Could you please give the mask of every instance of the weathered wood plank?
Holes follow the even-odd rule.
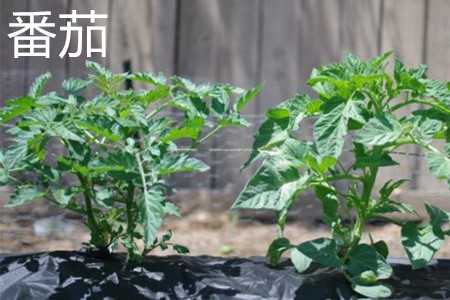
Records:
[[[149,36],[150,34],[150,51],[151,61],[150,70],[156,72],[162,72],[167,75],[171,75],[175,73],[174,65],[176,30],[176,0],[166,0],[162,1],[158,0],[151,0],[150,3],[149,15],[147,17],[150,29]]]
[[[450,8],[450,1],[446,0],[434,0],[428,2],[427,29],[425,43],[425,62],[428,64],[429,70],[428,74],[430,78],[435,78],[444,81],[450,81]],[[450,194],[447,185],[445,181],[435,179],[428,174],[426,163],[424,161],[420,167],[420,178],[418,188],[425,189],[441,194],[448,200]]]
[[[134,70],[150,69],[151,59],[150,45],[151,31],[150,25],[148,21],[148,17],[150,2],[137,0],[123,1],[112,0],[111,17],[113,21],[109,29],[111,42],[108,52],[108,64],[110,69],[115,72],[124,72],[123,62],[130,61]]]
[[[70,57],[68,65],[68,73],[72,76],[85,75],[86,73],[85,63],[86,59],[98,62],[102,64],[107,64],[107,59],[102,57],[100,53],[93,53],[92,57],[87,57],[86,44],[87,40],[86,33],[86,27],[90,25],[90,20],[86,19],[79,19],[75,25],[83,27],[83,45],[82,54],[78,57]],[[112,0],[98,0],[94,1],[86,0],[79,0],[75,1],[71,1],[70,11],[75,10],[79,13],[85,14],[89,14],[91,10],[95,10],[95,14],[109,14],[110,2]],[[103,19],[97,19],[94,25],[97,26],[106,26],[106,54],[108,57],[108,53],[111,43],[110,38],[111,32],[110,23],[113,21],[110,16],[107,20]],[[94,32],[92,36],[92,45],[96,48],[100,47],[100,40],[101,34],[98,32]],[[74,33],[69,52],[76,52],[78,44],[77,43],[77,35]]]
[[[14,58],[14,39],[7,36],[8,34],[16,31],[16,28],[9,28],[9,23],[17,23],[16,19],[13,15],[13,12],[21,12],[28,11],[29,0],[20,0],[16,1],[0,1],[0,8],[0,72],[1,76],[0,85],[0,102],[3,103],[6,99],[24,94],[26,90],[26,78],[27,74],[25,70],[27,63],[27,58],[25,57]]]
[[[375,56],[379,51],[380,10],[380,0],[367,0],[363,1],[357,0],[342,0],[340,8],[340,18],[339,22],[341,46],[342,51],[349,51],[365,59]]]
[[[317,66],[341,59],[341,55],[339,31],[339,1],[329,0],[316,1],[314,0],[303,0],[301,4],[299,15],[298,27],[299,37],[299,47],[297,57],[293,58],[291,63],[297,63],[299,72],[298,78],[300,85],[301,91],[312,94],[312,90],[306,83],[310,76],[312,69]]]
[[[59,18],[59,15],[67,13],[69,9],[69,0],[45,0],[43,1],[30,1],[30,11],[34,12],[39,11],[48,11],[52,14],[48,18],[47,23],[54,23],[56,27],[46,29],[50,32],[56,34],[55,38],[50,38],[50,58],[40,57],[30,57],[29,62],[27,84],[30,85],[34,81],[36,77],[48,71],[52,73],[53,78],[49,83],[45,90],[48,91],[59,91],[62,81],[67,77],[67,69],[66,69],[68,57],[60,58],[59,53],[60,54],[64,46],[66,38],[66,32],[60,31],[60,27],[66,25],[66,20]]]
[[[266,85],[260,99],[261,103],[257,113],[263,114],[267,109],[296,94],[299,90],[300,75],[301,71],[298,60],[300,43],[299,42],[300,37],[297,31],[299,19],[300,2],[295,0],[287,0],[282,2],[267,0],[263,2],[263,21],[261,25],[262,34],[261,45],[261,80]]]

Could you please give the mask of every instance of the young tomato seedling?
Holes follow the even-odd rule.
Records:
[[[156,234],[166,215],[179,215],[178,208],[165,197],[174,188],[167,182],[171,175],[180,172],[204,172],[209,167],[198,159],[190,157],[176,145],[180,139],[192,140],[192,149],[206,141],[221,129],[228,126],[244,126],[248,124],[241,116],[240,112],[252,98],[260,92],[261,86],[247,91],[240,88],[223,84],[205,84],[197,85],[186,79],[175,76],[168,80],[164,76],[147,73],[114,74],[93,62],[87,62],[87,67],[94,72],[86,79],[72,78],[62,83],[63,92],[43,94],[43,89],[51,77],[48,73],[38,77],[27,95],[10,100],[0,112],[0,123],[9,128],[7,132],[11,140],[10,145],[0,150],[0,184],[12,185],[15,189],[7,206],[12,207],[22,205],[39,198],[44,198],[62,208],[71,210],[86,216],[86,225],[92,234],[88,247],[111,251],[121,242],[128,252],[128,259],[138,260],[157,246],[165,250],[169,245],[180,254],[188,251],[186,247],[170,243],[171,232],[166,232],[159,241]],[[138,81],[152,87],[148,90],[122,90],[125,80]],[[97,96],[88,99],[82,96],[86,87],[98,92]],[[61,151],[51,151],[50,143],[59,145]],[[138,249],[137,240],[143,240],[144,248]],[[174,115],[177,110],[183,116]]]
[[[407,69],[400,60],[395,60],[393,76],[389,75],[386,66],[390,52],[365,62],[349,53],[344,62],[330,64],[314,69],[308,83],[320,96],[316,99],[311,99],[302,93],[267,111],[266,119],[255,136],[252,153],[244,168],[260,159],[262,164],[247,184],[234,204],[233,208],[270,209],[276,211],[279,231],[279,237],[270,245],[267,255],[272,263],[277,263],[283,253],[290,250],[292,261],[299,273],[305,271],[313,260],[327,267],[340,268],[351,283],[354,291],[369,297],[385,297],[391,294],[391,286],[379,281],[391,277],[392,267],[387,263],[388,247],[384,241],[361,242],[365,224],[370,220],[379,219],[401,226],[402,242],[414,269],[421,268],[429,262],[442,243],[446,235],[450,235],[442,226],[450,220],[450,213],[425,203],[430,221],[420,224],[395,220],[384,214],[396,212],[417,214],[409,205],[391,200],[392,193],[408,180],[388,180],[379,190],[375,190],[375,183],[380,169],[398,164],[391,155],[404,145],[415,145],[425,150],[429,171],[436,177],[450,181],[450,84],[426,77],[426,66],[422,65],[414,69]],[[331,229],[332,238],[321,238],[294,246],[283,234],[286,217],[296,198],[307,189],[311,189],[322,204],[325,221]],[[313,137],[311,141],[299,139],[297,133],[309,117],[314,121]],[[345,140],[351,145],[351,164],[344,164],[342,158]],[[336,189],[335,182],[343,180],[349,185],[344,189]],[[343,222],[342,214],[351,220],[349,224]],[[409,106],[411,113],[406,114],[401,110]]]

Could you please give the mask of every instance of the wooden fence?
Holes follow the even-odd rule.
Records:
[[[13,41],[6,36],[13,31],[7,24],[15,20],[11,13],[15,11],[51,11],[53,16],[76,9],[80,13],[87,13],[93,8],[98,13],[107,13],[107,58],[94,57],[114,71],[123,71],[123,61],[131,61],[133,70],[150,70],[190,77],[195,81],[221,81],[249,87],[261,82],[266,82],[266,88],[260,98],[249,107],[246,113],[251,116],[260,115],[269,107],[301,90],[311,92],[304,83],[314,66],[341,59],[345,51],[350,51],[366,59],[389,49],[396,49],[396,55],[406,61],[407,65],[429,64],[430,76],[450,81],[450,0],[168,0],[15,0],[1,1],[0,8],[0,95],[2,100],[22,94],[36,75],[48,70],[55,75],[54,89],[65,78],[71,75],[83,74],[85,57],[60,59],[58,54],[64,43],[65,35],[59,35],[52,41],[52,58],[13,58]],[[439,198],[448,198],[448,190],[443,182],[438,182],[427,175],[426,167],[422,158],[399,157],[405,164],[391,176],[402,175],[412,177],[411,192],[405,191],[408,196],[430,197],[437,194]],[[239,153],[230,158],[208,152],[208,160],[222,159],[220,164],[213,164],[213,172],[217,173],[215,179],[208,179],[209,187],[222,187],[231,182],[236,184],[238,191],[246,174],[241,175],[236,171],[249,153]],[[244,131],[235,131],[224,146],[241,148],[251,145],[251,129]],[[211,146],[224,147],[223,139],[216,139]],[[62,22],[55,18],[57,26]]]

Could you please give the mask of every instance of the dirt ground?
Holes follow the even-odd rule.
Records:
[[[270,224],[264,224],[249,220],[239,220],[237,216],[224,213],[214,213],[196,212],[183,219],[171,218],[165,221],[164,229],[173,229],[173,242],[185,245],[191,250],[191,255],[238,256],[242,257],[255,256],[263,256],[270,242],[276,235],[275,226]],[[5,218],[4,214],[0,220],[0,253],[9,253],[49,251],[54,250],[71,250],[78,249],[83,241],[87,241],[89,237],[88,233],[81,224],[80,220],[72,220],[59,217],[50,217],[39,219],[34,221],[21,219],[15,219],[10,216]],[[407,257],[400,243],[400,231],[395,225],[369,225],[365,230],[372,235],[373,240],[384,239],[389,244],[391,257]],[[298,222],[288,224],[284,234],[293,242],[297,243],[319,237],[329,236],[326,225]],[[450,258],[450,239],[448,239],[442,247],[440,252],[435,256],[439,258]],[[152,254],[163,255],[171,254],[171,251],[162,252],[158,250]]]

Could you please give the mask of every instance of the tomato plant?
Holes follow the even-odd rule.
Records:
[[[401,226],[402,243],[414,268],[420,268],[426,265],[438,250],[446,235],[450,234],[442,225],[450,220],[450,213],[429,204],[425,204],[430,221],[419,224],[392,219],[387,213],[396,212],[418,214],[409,205],[392,200],[392,193],[408,180],[391,178],[377,191],[375,183],[380,169],[398,164],[391,155],[404,145],[416,145],[424,149],[430,174],[450,182],[450,84],[426,77],[427,66],[422,65],[417,68],[406,68],[400,60],[395,60],[392,76],[387,69],[390,52],[365,62],[349,53],[344,61],[315,68],[308,82],[319,96],[313,99],[304,94],[300,94],[267,111],[265,120],[254,138],[253,150],[244,168],[258,160],[262,163],[234,203],[234,208],[258,209],[270,209],[276,212],[279,236],[269,247],[267,255],[272,263],[276,263],[284,252],[290,251],[292,261],[299,272],[305,271],[313,261],[332,268],[340,268],[351,283],[354,290],[368,297],[382,297],[391,295],[391,287],[380,280],[390,278],[393,268],[387,263],[388,245],[383,241],[361,242],[364,227],[368,220],[379,219]],[[282,235],[286,216],[297,197],[307,189],[311,189],[322,204],[325,221],[331,229],[331,238],[321,238],[295,245]],[[306,119],[314,121],[313,136],[312,140],[302,140],[297,137]],[[351,145],[351,163],[344,164],[342,158],[345,141]],[[335,183],[342,180],[349,183],[346,189],[335,188]],[[410,107],[412,112],[405,114],[403,107]],[[349,225],[343,221],[344,214],[350,221]]]
[[[174,190],[168,181],[170,175],[180,172],[203,172],[209,168],[206,164],[182,151],[176,144],[181,140],[190,140],[193,148],[206,141],[221,129],[228,126],[247,126],[246,120],[239,113],[261,90],[262,86],[246,91],[240,88],[224,84],[195,84],[188,80],[177,76],[168,79],[161,74],[139,73],[114,74],[95,62],[87,62],[87,67],[92,71],[88,78],[71,78],[62,83],[63,92],[43,93],[44,87],[51,78],[49,73],[38,77],[27,95],[7,101],[0,113],[1,124],[10,126],[7,132],[11,139],[11,144],[0,151],[0,184],[10,184],[16,188],[7,206],[12,207],[25,204],[35,199],[44,198],[64,209],[68,209],[86,216],[85,223],[91,233],[89,247],[111,251],[121,242],[128,251],[128,259],[138,260],[157,246],[163,249],[171,246],[180,254],[188,251],[186,247],[170,243],[171,231],[167,232],[158,240],[157,233],[166,215],[179,215],[177,207],[167,199],[166,195]],[[152,87],[147,90],[126,90],[122,88],[126,80],[139,81]],[[89,99],[84,97],[86,87],[98,91],[97,95]],[[51,151],[50,143],[60,145],[61,151]],[[143,240],[144,248],[139,249],[137,240]],[[174,115],[175,110],[182,113],[181,117]]]

